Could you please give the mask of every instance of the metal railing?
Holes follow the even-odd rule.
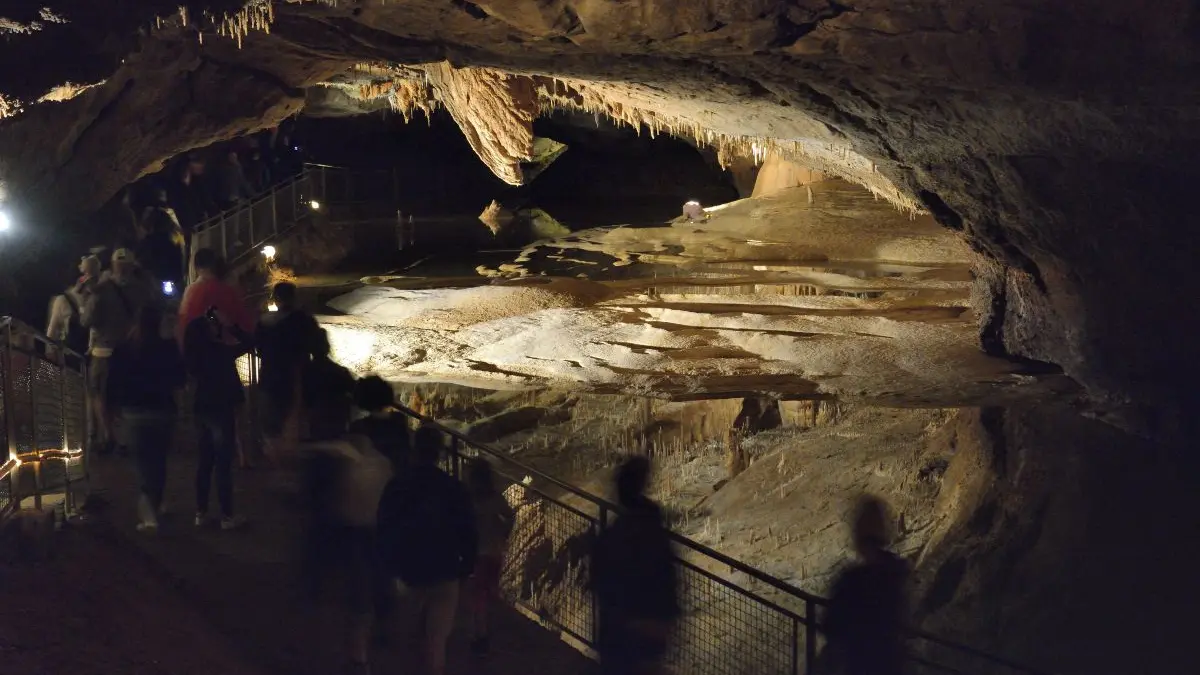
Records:
[[[673,533],[682,612],[667,660],[675,672],[702,675],[811,675],[818,672],[818,655],[824,643],[817,611],[829,602],[681,535]],[[460,477],[466,463],[487,458],[511,484],[505,495],[518,513],[502,578],[502,588],[507,599],[524,612],[591,652],[595,647],[596,607],[587,585],[587,560],[591,543],[621,510],[619,506],[535,469],[430,418],[403,407],[404,413],[449,435],[451,447],[443,468]],[[919,630],[909,631],[908,672],[971,675],[1047,675],[1043,672]]]
[[[0,321],[0,430],[7,449],[5,461],[0,466],[0,517],[20,508],[41,509],[51,505],[65,517],[76,512],[81,494],[86,494],[88,478],[87,459],[89,400],[87,389],[87,371],[84,357],[56,343],[27,325],[4,316]]]
[[[232,266],[257,253],[263,245],[285,235],[298,226],[311,220],[320,207],[323,196],[316,191],[312,171],[306,167],[301,173],[275,186],[265,194],[201,222],[193,231],[190,248],[193,252],[202,248],[210,248],[222,256]]]
[[[192,234],[190,251],[209,248],[217,252],[232,267],[257,254],[265,244],[277,242],[299,226],[320,217],[324,223],[355,222],[387,219],[389,227],[394,220],[400,248],[411,242],[411,228],[397,209],[398,189],[395,171],[386,170],[356,169],[319,164],[306,164],[300,173],[277,184],[265,193],[229,209],[198,224]]]

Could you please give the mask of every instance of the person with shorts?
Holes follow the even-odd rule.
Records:
[[[142,308],[149,306],[157,308],[158,294],[137,270],[135,258],[128,249],[118,249],[113,253],[111,271],[85,299],[81,314],[81,324],[89,329],[89,383],[94,407],[95,433],[102,454],[111,452],[115,444],[112,419],[107,400],[110,359],[115,348],[129,339]]]
[[[515,513],[505,496],[496,486],[495,473],[490,463],[481,458],[469,464],[467,478],[479,534],[479,556],[475,571],[467,582],[473,634],[471,645],[472,651],[478,655],[486,654],[490,648],[490,627],[489,614],[499,594],[503,565],[515,519]]]

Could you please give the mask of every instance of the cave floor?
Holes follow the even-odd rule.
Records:
[[[288,505],[293,484],[284,471],[244,470],[235,475],[237,508],[251,520],[246,529],[230,532],[194,528],[190,521],[194,457],[184,450],[171,456],[166,500],[171,512],[157,537],[135,533],[136,472],[130,459],[102,458],[93,463],[93,484],[111,504],[103,513],[55,538],[56,555],[45,563],[30,563],[4,570],[5,593],[0,620],[0,646],[4,653],[5,671],[61,674],[121,672],[172,675],[311,675],[342,672],[346,618],[335,589],[316,607],[300,596],[295,554],[299,528],[296,510]],[[484,661],[470,657],[462,621],[451,640],[448,673],[587,673],[593,663],[547,631],[504,607],[496,616],[492,654]],[[416,626],[403,615],[390,630],[391,643],[374,652],[376,673],[412,672],[403,645]]]
[[[793,188],[773,197],[740,201],[714,208],[708,221],[589,229],[532,244],[508,262],[477,267],[477,277],[463,277],[460,269],[439,277],[437,259],[396,275],[362,279],[357,287],[317,288],[328,281],[317,277],[304,281],[318,298],[314,308],[340,314],[323,317],[337,359],[359,373],[375,372],[393,381],[455,383],[492,388],[570,387],[589,392],[650,394],[679,400],[764,393],[783,398],[856,400],[876,405],[929,407],[1004,404],[1073,394],[1076,386],[1067,378],[982,354],[970,301],[970,254],[960,237],[925,217],[911,218],[857,187],[830,180],[808,188]]]

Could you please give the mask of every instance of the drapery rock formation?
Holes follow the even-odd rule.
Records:
[[[810,0],[709,1],[523,0],[459,3],[412,0],[277,3],[226,23],[224,39],[204,17],[235,11],[239,2],[189,2],[185,27],[174,2],[120,3],[48,3],[65,24],[39,20],[39,2],[4,10],[9,24],[41,28],[9,37],[1,47],[6,63],[26,64],[0,75],[0,93],[25,109],[0,127],[1,180],[23,209],[95,208],[120,186],[182,150],[267,125],[299,109],[304,89],[360,63],[427,65],[432,72],[471,66],[537,77],[530,82],[567,104],[757,153],[782,149],[820,170],[856,180],[895,200],[930,210],[945,226],[962,231],[989,262],[980,266],[981,343],[989,352],[1057,363],[1101,400],[1126,410],[1124,423],[1148,434],[1171,435],[1180,421],[1168,409],[1191,389],[1200,367],[1191,355],[1196,320],[1173,311],[1172,295],[1191,284],[1199,246],[1185,199],[1200,173],[1194,159],[1200,140],[1196,100],[1197,18],[1192,2],[1158,2],[1152,11],[1110,0],[1041,8],[1017,3],[869,0],[852,5]],[[105,82],[64,103],[29,103],[64,82],[90,83]],[[491,129],[489,121],[471,118],[465,128]],[[526,104],[509,113],[524,121],[532,112]],[[522,147],[499,143],[516,155]]]

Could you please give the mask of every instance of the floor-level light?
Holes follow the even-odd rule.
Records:
[[[277,253],[277,249],[272,245],[267,245],[262,248],[262,254],[267,262],[272,262],[275,258]]]
[[[270,312],[277,312],[279,309],[278,305],[274,302],[272,302],[267,305],[267,310]]]
[[[309,204],[312,210],[319,210],[321,206],[320,202],[314,199],[309,202]]]

